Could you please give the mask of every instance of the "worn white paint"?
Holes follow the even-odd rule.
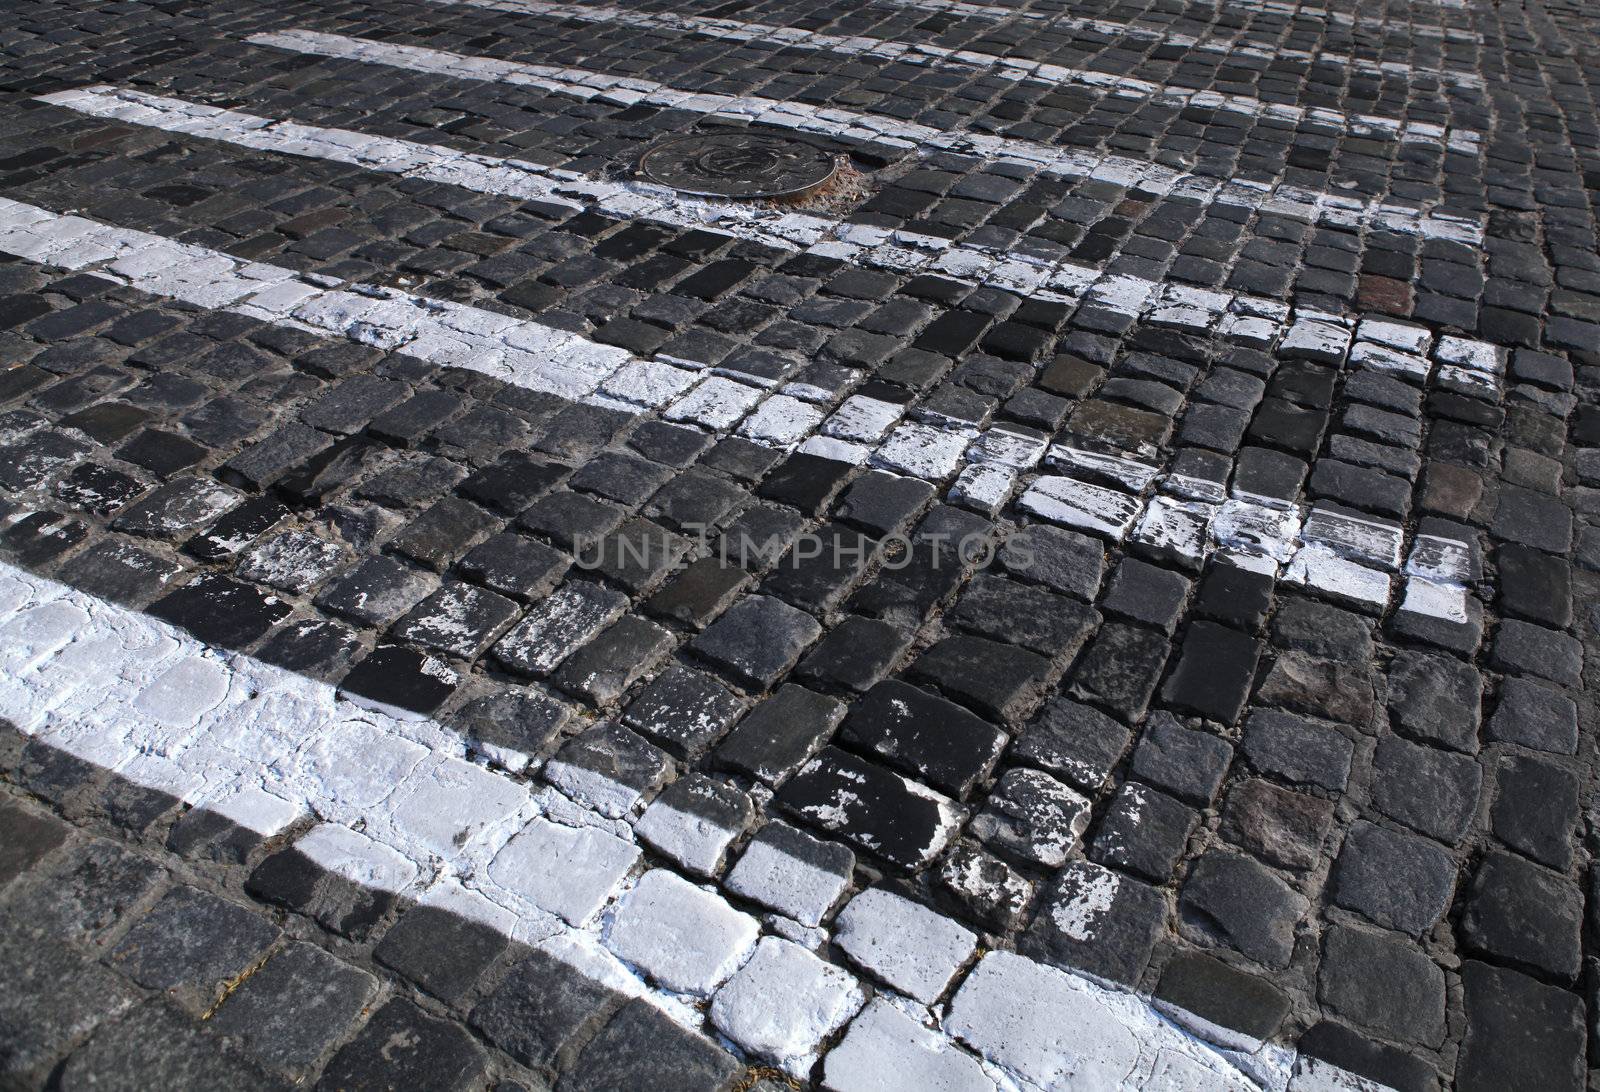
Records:
[[[496,59],[305,30],[292,30],[251,35],[250,42],[305,54],[335,57],[464,79],[497,82],[625,105],[637,103],[704,114],[721,115],[805,132],[914,148],[924,152],[946,151],[1033,164],[1046,173],[1069,178],[1097,178],[1190,202],[1223,204],[1312,219],[1333,227],[1359,225],[1474,243],[1482,240],[1482,220],[1316,191],[1293,185],[1218,180],[1115,154],[1066,148],[992,134],[942,129],[890,117],[760,97],[681,91],[640,78]],[[839,245],[831,235],[816,243],[810,218],[790,214],[777,234],[791,243],[814,246]],[[624,185],[628,198],[615,197],[613,204],[658,203],[664,190]],[[917,251],[936,244],[927,237],[897,233],[894,242]],[[972,256],[961,248],[952,248],[952,261],[972,261]],[[732,206],[749,216],[749,205]],[[607,191],[601,185],[596,200]]]
[[[1113,38],[1189,47],[1193,53],[1205,55],[1244,56],[1265,59],[1286,58],[1338,65],[1363,74],[1409,78],[1419,75],[1436,76],[1457,86],[1481,89],[1484,85],[1482,75],[1423,64],[1373,61],[1331,51],[1312,51],[1283,47],[1270,47],[1246,40],[1184,34],[1157,27],[1012,7],[961,2],[957,0],[890,0],[895,6],[966,18],[1006,21],[1019,20],[1029,27],[1067,33],[1085,32]]]
[[[70,270],[93,272],[135,289],[401,351],[436,365],[474,369],[526,388],[617,405],[598,388],[623,376],[649,374],[657,365],[569,332],[475,308],[366,284],[338,288],[327,279],[225,254],[0,198],[0,252]],[[1293,528],[1257,525],[1281,520],[1277,509],[1236,500],[1216,510],[1145,497],[1156,468],[1137,459],[1057,447],[1049,457],[1065,473],[1040,476],[1023,492],[1018,504],[1035,516],[1123,541],[1139,526],[1146,542],[1166,542],[1191,555],[1226,548],[1287,563],[1294,552]],[[936,482],[946,481],[974,462],[1032,466],[1041,446],[1003,427],[984,431],[933,418],[896,424],[856,458],[832,445],[851,442],[827,438],[821,453]],[[773,445],[806,448],[805,434],[830,421],[825,408],[720,376],[708,376],[664,409],[664,417],[721,431],[749,420],[745,435]],[[545,671],[608,612],[599,604],[576,623],[567,615],[536,611],[506,635],[508,651],[520,648]],[[1505,350],[1460,338],[1443,338],[1433,356],[1474,377],[1476,386],[1494,388]],[[1306,320],[1283,309],[1278,329],[1344,345],[1350,321],[1319,316]],[[1334,593],[1342,590],[1341,565],[1296,569],[1297,578]],[[1101,300],[1129,306],[1149,306],[1120,278],[1113,278]],[[997,501],[1011,482],[968,479],[973,502]],[[886,425],[891,413],[881,404],[861,407],[854,429]],[[1407,608],[1426,611],[1440,599],[1418,594]],[[1083,477],[1114,480],[1119,488],[1083,481]],[[547,644],[547,632],[569,638]]]
[[[703,1027],[703,1014],[649,989],[627,966],[630,962],[679,989],[709,991],[747,965],[751,973],[715,994],[716,1024],[770,1057],[801,1061],[858,1006],[862,992],[846,967],[804,961],[786,946],[767,962],[747,964],[757,925],[713,894],[661,868],[632,883],[640,852],[629,831],[595,814],[587,827],[555,819],[528,782],[472,763],[464,740],[434,720],[394,718],[344,700],[335,688],[236,653],[209,648],[182,630],[0,562],[0,630],[11,667],[0,680],[0,713],[28,735],[148,787],[179,791],[189,804],[231,813],[249,796],[248,814],[269,813],[278,830],[289,815],[317,820],[294,844],[318,864],[353,881],[457,912],[547,951],[608,986],[648,998],[691,1026]],[[1268,1088],[1285,1089],[1297,1064],[1292,1052],[1270,1046],[1240,1060],[1171,1024],[1145,1000],[1009,954],[990,954],[958,985],[944,1032],[924,1022],[912,1027],[878,1007],[845,1031],[845,1052],[829,1072],[833,1088],[873,1088],[861,1052],[870,1043],[889,1045],[919,1070],[945,1075],[928,1087],[981,1088],[974,1075],[986,1071],[1003,1083],[1096,1067],[1148,1073],[1174,1055],[1217,1075],[1268,1074]],[[187,664],[204,664],[224,682],[222,699],[196,704],[159,681]],[[814,1004],[773,1009],[772,989],[798,981]],[[857,925],[858,931],[885,937],[903,917]],[[1011,1016],[1022,996],[1038,996],[1036,1015]],[[915,1012],[915,1002],[881,990],[880,997]],[[1072,1016],[1070,1043],[1050,1016]],[[964,1053],[951,1036],[971,1044],[988,1062]],[[960,937],[963,928],[941,918],[939,931]],[[414,807],[421,799],[440,802],[425,814]],[[77,653],[92,648],[92,671]],[[386,746],[402,759],[381,760]]]
[[[1249,117],[1312,122],[1333,126],[1353,135],[1448,146],[1453,150],[1475,156],[1481,154],[1481,133],[1423,122],[1405,122],[1379,116],[1270,103],[1240,95],[1192,90],[1119,75],[967,50],[950,49],[921,42],[899,42],[863,36],[841,36],[753,22],[610,7],[556,3],[545,0],[429,0],[436,3],[477,7],[497,11],[696,34],[723,41],[766,43],[904,63],[958,65],[982,69],[1003,80],[1074,84],[1095,89],[1103,95],[1183,107],[1194,105]]]

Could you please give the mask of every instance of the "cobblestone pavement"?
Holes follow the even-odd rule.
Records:
[[[1600,642],[1600,17],[1575,0],[1199,0],[744,2],[12,0],[0,21],[0,1033],[3,1088],[837,1089],[1576,1089],[1590,1081],[1600,974],[1593,689]],[[747,128],[824,147],[846,166],[826,190],[789,204],[689,198],[636,177],[639,155],[666,135]]]

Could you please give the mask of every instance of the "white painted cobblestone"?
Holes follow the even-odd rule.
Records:
[[[748,959],[760,933],[757,920],[731,907],[722,897],[695,885],[663,868],[646,872],[635,887],[623,897],[606,929],[606,943],[617,956],[672,992],[707,997]]]
[[[792,942],[773,937],[762,938],[750,959],[715,995],[708,1013],[714,1025],[746,1052],[798,1078],[808,1073],[823,1041],[844,1025],[865,1001],[865,993],[851,975]]]
[[[1481,133],[1427,123],[1405,122],[1370,114],[1345,114],[1334,109],[1271,103],[1241,95],[1199,91],[1118,75],[929,44],[823,34],[813,31],[736,20],[534,0],[431,0],[436,3],[460,4],[492,10],[605,23],[620,21],[630,26],[693,33],[724,41],[769,43],[919,65],[940,64],[973,67],[990,71],[997,78],[1013,82],[1034,81],[1090,87],[1104,95],[1181,106],[1198,105],[1230,113],[1292,121],[1309,120],[1337,127],[1353,134],[1436,144],[1444,141],[1454,150],[1474,155],[1480,152]],[[871,119],[856,124],[871,139],[897,139],[905,124]],[[794,112],[794,103],[776,103],[769,112]]]
[[[717,872],[729,848],[741,831],[720,826],[714,820],[678,809],[659,799],[646,809],[634,828],[639,838],[686,870],[705,877]]]
[[[489,866],[488,876],[500,889],[562,919],[571,925],[582,926],[595,918],[621,882],[630,873],[642,855],[637,847],[594,828],[575,828],[536,818],[506,844]]]
[[[396,784],[460,769],[465,743],[436,722],[394,719],[341,701],[333,688],[239,655],[214,651],[166,624],[0,563],[0,645],[16,669],[0,677],[0,713],[37,737],[149,787],[188,786],[191,802],[280,828],[292,810],[323,819],[294,844],[312,861],[345,879],[465,915],[543,949],[627,995],[644,995],[693,1027],[703,1017],[668,997],[655,996],[601,944],[601,910],[623,898],[604,935],[636,966],[707,995],[735,973],[756,944],[759,925],[715,895],[659,868],[627,891],[640,851],[596,814],[585,828],[534,818],[484,863],[481,849],[417,833],[385,817],[399,798],[420,809],[423,797],[391,791]],[[967,1092],[1020,1088],[1089,1087],[1089,1078],[1123,1073],[1148,1083],[1165,1074],[1215,1073],[1214,1087],[1245,1086],[1247,1072],[1278,1092],[1287,1086],[1294,1056],[1269,1046],[1249,1056],[1228,1055],[1157,1016],[1148,1002],[1008,953],[994,952],[959,982],[941,1033],[880,997],[854,1018],[822,1064],[826,1086],[843,1092],[910,1087]],[[821,1027],[838,1028],[860,1001],[847,973],[786,945],[772,974],[789,988],[766,985],[766,964],[755,964],[745,982],[726,991],[723,1022],[773,1057],[788,1058]],[[129,749],[147,719],[136,703],[170,667],[197,658],[224,665],[234,678],[227,691],[280,697],[282,702],[226,701],[202,710],[164,754]],[[526,791],[517,779],[474,767],[472,776],[444,787],[435,831],[462,830],[466,795],[481,794],[505,807]],[[752,863],[771,896],[781,883],[804,894],[818,920],[841,892],[843,881],[791,861]],[[78,646],[95,649],[98,673],[72,673],[72,694],[38,709],[35,697],[56,694],[52,679]],[[1329,1067],[1307,1065],[1297,1079],[1303,1089],[1358,1088]],[[843,934],[886,936],[894,926],[865,920],[874,900],[865,900]],[[73,610],[74,631],[40,623],[38,609],[53,604]],[[263,757],[285,747],[309,757],[289,763]],[[928,919],[925,932],[955,934],[960,925]],[[964,1052],[951,1035],[981,1051],[987,1064]],[[208,746],[219,732],[232,740],[227,747]],[[295,722],[284,724],[284,709],[300,710]]]
[[[923,905],[878,887],[858,893],[841,911],[835,923],[835,942],[857,963],[888,984],[923,1004],[933,1004],[977,948],[977,936],[972,931]]]
[[[826,1056],[823,1086],[831,1092],[897,1092],[912,1088],[929,1092],[995,1092],[997,1086],[979,1061],[955,1047],[948,1038],[926,1027],[886,1000],[874,999],[851,1024],[841,1043]]]
[[[727,877],[727,890],[784,914],[805,926],[817,926],[843,894],[849,883],[847,876],[828,871],[779,850],[761,841],[756,841],[749,846]]]
[[[1117,1088],[1135,1072],[1141,1048],[1133,1030],[1116,1019],[1096,993],[1068,975],[1008,952],[992,952],[979,963],[954,996],[944,1023],[947,1030],[979,1051],[985,1057],[1043,1089]]]
[[[1284,184],[1268,186],[1237,181],[1223,183],[1121,156],[1056,148],[989,134],[951,132],[906,121],[756,97],[688,93],[631,77],[609,76],[302,30],[253,35],[252,43],[301,52],[352,59],[467,79],[490,80],[573,95],[756,119],[763,124],[836,134],[846,127],[846,136],[1030,162],[1063,177],[1121,177],[1146,189],[1173,193],[1185,200],[1218,203],[1306,217],[1339,227],[1367,223],[1374,227],[1470,242],[1482,241],[1481,222],[1385,202],[1373,203]],[[848,247],[826,253],[898,268],[930,246],[956,260],[943,271],[966,278],[1003,264],[1004,256],[950,245],[934,238],[900,232],[863,244],[863,236],[812,216],[790,213],[775,220],[727,203],[687,200],[638,183],[616,184],[576,179],[569,171],[542,172],[563,187],[543,199],[559,201],[587,197],[618,215],[665,217],[688,214],[696,224],[712,215],[724,226],[742,220],[767,229],[763,242],[824,253],[821,247]],[[519,162],[503,170],[462,172],[446,166],[429,171],[430,177],[444,171],[454,184],[496,183],[527,188],[540,176],[541,168]],[[99,104],[72,91],[51,100],[76,109],[93,109]],[[370,157],[361,164],[379,169],[416,169],[405,156],[373,163]],[[324,151],[348,154],[348,138],[339,130],[326,130],[338,134]],[[298,154],[320,154],[314,142],[298,141]],[[159,116],[137,115],[127,119],[139,124],[157,124]],[[199,134],[229,140],[215,131]],[[247,139],[268,139],[261,132]]]

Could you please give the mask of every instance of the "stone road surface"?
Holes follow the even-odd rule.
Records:
[[[1600,1075],[1600,871],[1595,790],[1600,621],[1600,14],[1578,0],[865,0],[643,0],[623,6],[531,0],[11,0],[0,15],[0,1078],[3,1088],[913,1090],[1140,1089],[1580,1089]],[[666,136],[743,128],[824,147],[845,165],[829,189],[788,204],[692,199],[638,178],[638,157]]]

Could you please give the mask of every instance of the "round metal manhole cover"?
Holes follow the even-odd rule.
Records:
[[[647,151],[640,162],[640,171],[651,180],[684,193],[701,196],[759,198],[794,197],[807,194],[831,180],[839,167],[835,156],[806,142],[746,133],[699,134],[670,140]]]

